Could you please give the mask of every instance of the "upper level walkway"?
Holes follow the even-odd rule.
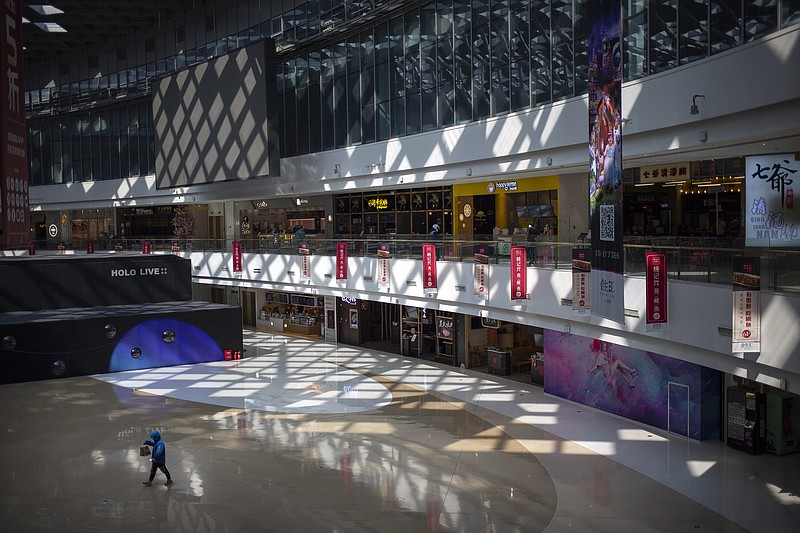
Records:
[[[535,386],[371,350],[245,330],[245,359],[1,386],[2,450],[0,497],[8,530],[137,530],[156,528],[172,531],[483,531],[631,531],[743,531],[785,533],[800,531],[800,454],[751,456],[728,448],[721,442],[695,442],[547,395]],[[138,447],[153,427],[160,428],[167,445],[167,464],[176,483],[172,486],[142,487],[151,463],[138,456]]]
[[[422,244],[431,243],[437,245],[439,261],[472,262],[476,253],[485,256],[490,264],[509,264],[511,246],[525,246],[529,265],[541,268],[568,270],[572,268],[572,248],[590,248],[588,243],[559,242],[555,236],[540,236],[536,242],[527,242],[524,236],[514,235],[487,241],[475,240],[458,240],[446,235],[433,241],[426,235],[389,235],[381,237],[349,238],[325,238],[310,234],[299,243],[291,234],[270,234],[260,237],[239,240],[243,252],[280,255],[297,255],[300,248],[306,249],[310,254],[335,257],[338,243],[347,242],[349,257],[376,257],[380,250],[397,259],[422,259]],[[742,239],[726,239],[702,237],[628,237],[624,246],[625,260],[624,275],[645,277],[647,251],[662,252],[666,255],[668,279],[730,286],[732,281],[732,261],[735,256],[761,257],[762,290],[800,294],[800,250],[776,248],[772,249],[744,247]],[[145,240],[153,253],[202,252],[231,253],[233,241],[222,239],[195,239],[180,241],[173,239],[135,239],[106,240],[93,243],[93,253],[128,252],[141,253]],[[63,250],[37,247],[36,254],[84,254],[87,250],[87,241],[77,240],[63,245]],[[0,255],[27,255],[27,251],[0,251]]]

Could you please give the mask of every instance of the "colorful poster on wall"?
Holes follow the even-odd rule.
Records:
[[[336,281],[346,281],[348,277],[348,248],[346,242],[338,242],[336,246]]]
[[[525,246],[512,246],[510,249],[510,292],[512,303],[526,302],[528,297],[527,288],[527,273],[526,250]]]
[[[484,254],[474,254],[473,279],[474,293],[479,299],[488,300],[489,296],[489,277],[488,256]]]
[[[588,61],[589,85],[589,178],[592,257],[591,296],[592,314],[624,324],[624,287],[622,152],[622,114],[621,87],[622,75],[621,7],[619,0],[597,0],[588,3],[589,15]]]
[[[793,154],[779,154],[747,157],[745,173],[746,177],[745,184],[746,197],[745,204],[745,246],[772,247],[800,246],[800,206],[794,205],[794,190],[800,183],[800,163]]]
[[[9,0],[2,3],[2,33],[0,37],[1,55],[0,62],[0,76],[3,80],[0,103],[0,137],[2,144],[0,151],[0,188],[2,212],[3,244],[6,249],[27,247],[32,243],[28,184],[27,139],[24,100],[23,36],[21,9],[21,2],[17,0]]]
[[[574,316],[586,316],[590,315],[591,303],[590,291],[591,261],[591,254],[589,249],[572,249],[572,266],[573,288],[572,307]]]
[[[733,266],[732,281],[733,287],[732,349],[733,353],[744,352],[760,352],[760,280],[760,257],[737,257],[733,258]]]
[[[391,287],[391,261],[390,257],[379,257],[378,260],[377,284],[379,288],[387,288],[387,289]]]
[[[717,439],[720,434],[721,384],[722,374],[718,371],[686,361],[647,351],[614,344],[601,340],[544,329],[544,384],[546,393],[698,440]]]
[[[662,252],[646,252],[646,330],[651,332],[667,330],[668,320],[668,302],[666,254]]]
[[[232,253],[233,273],[242,273],[242,250],[240,241],[232,241]]]
[[[423,293],[434,293],[438,292],[437,267],[435,245],[431,244],[422,244],[422,251],[423,277]]]

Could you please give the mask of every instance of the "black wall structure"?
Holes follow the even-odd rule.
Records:
[[[191,300],[191,265],[189,260],[170,255],[136,256],[110,255],[101,257],[86,256],[0,259],[0,383],[8,383],[222,360],[226,350],[239,352],[242,348],[241,308]]]
[[[134,255],[108,254],[92,256],[52,256],[5,258],[0,259],[0,313],[15,311],[33,311],[71,307],[88,307],[169,301],[191,301],[191,262],[176,255]]]

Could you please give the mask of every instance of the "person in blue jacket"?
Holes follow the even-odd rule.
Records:
[[[166,467],[166,454],[164,442],[158,430],[155,430],[150,433],[151,440],[147,440],[143,443],[153,447],[152,455],[151,459],[152,463],[150,475],[148,480],[142,483],[146,486],[150,487],[158,469],[159,469],[166,475],[167,479],[165,485],[172,485],[173,482],[169,471]]]

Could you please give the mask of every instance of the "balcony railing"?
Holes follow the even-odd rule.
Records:
[[[307,248],[312,255],[335,256],[337,242],[347,242],[349,257],[377,257],[379,251],[387,252],[392,258],[421,260],[422,256],[422,244],[436,244],[438,261],[473,262],[475,254],[485,255],[491,264],[509,264],[509,249],[513,244],[527,247],[529,266],[548,269],[570,270],[571,266],[572,248],[589,248],[589,244],[578,244],[544,240],[533,243],[510,238],[491,241],[473,241],[442,238],[434,241],[426,236],[412,236],[377,238],[325,238],[309,235],[299,242],[291,235],[276,234],[264,237],[240,240],[243,253],[297,255],[300,248]],[[629,243],[624,245],[625,255],[625,275],[643,277],[645,273],[645,253],[651,251],[665,252],[667,259],[667,274],[670,279],[709,284],[731,285],[733,256],[761,257],[762,289],[778,292],[800,292],[800,249],[771,249],[731,246],[721,241],[712,246],[709,242],[697,241],[687,238],[673,238],[668,241],[652,242],[648,244]],[[200,252],[232,252],[232,241],[223,239],[201,239],[181,240],[157,238],[94,240],[94,253],[125,252],[141,253],[143,241],[149,241],[151,253]],[[64,244],[61,253],[87,253],[87,240],[75,240]],[[37,247],[37,253],[52,254],[60,251]]]

